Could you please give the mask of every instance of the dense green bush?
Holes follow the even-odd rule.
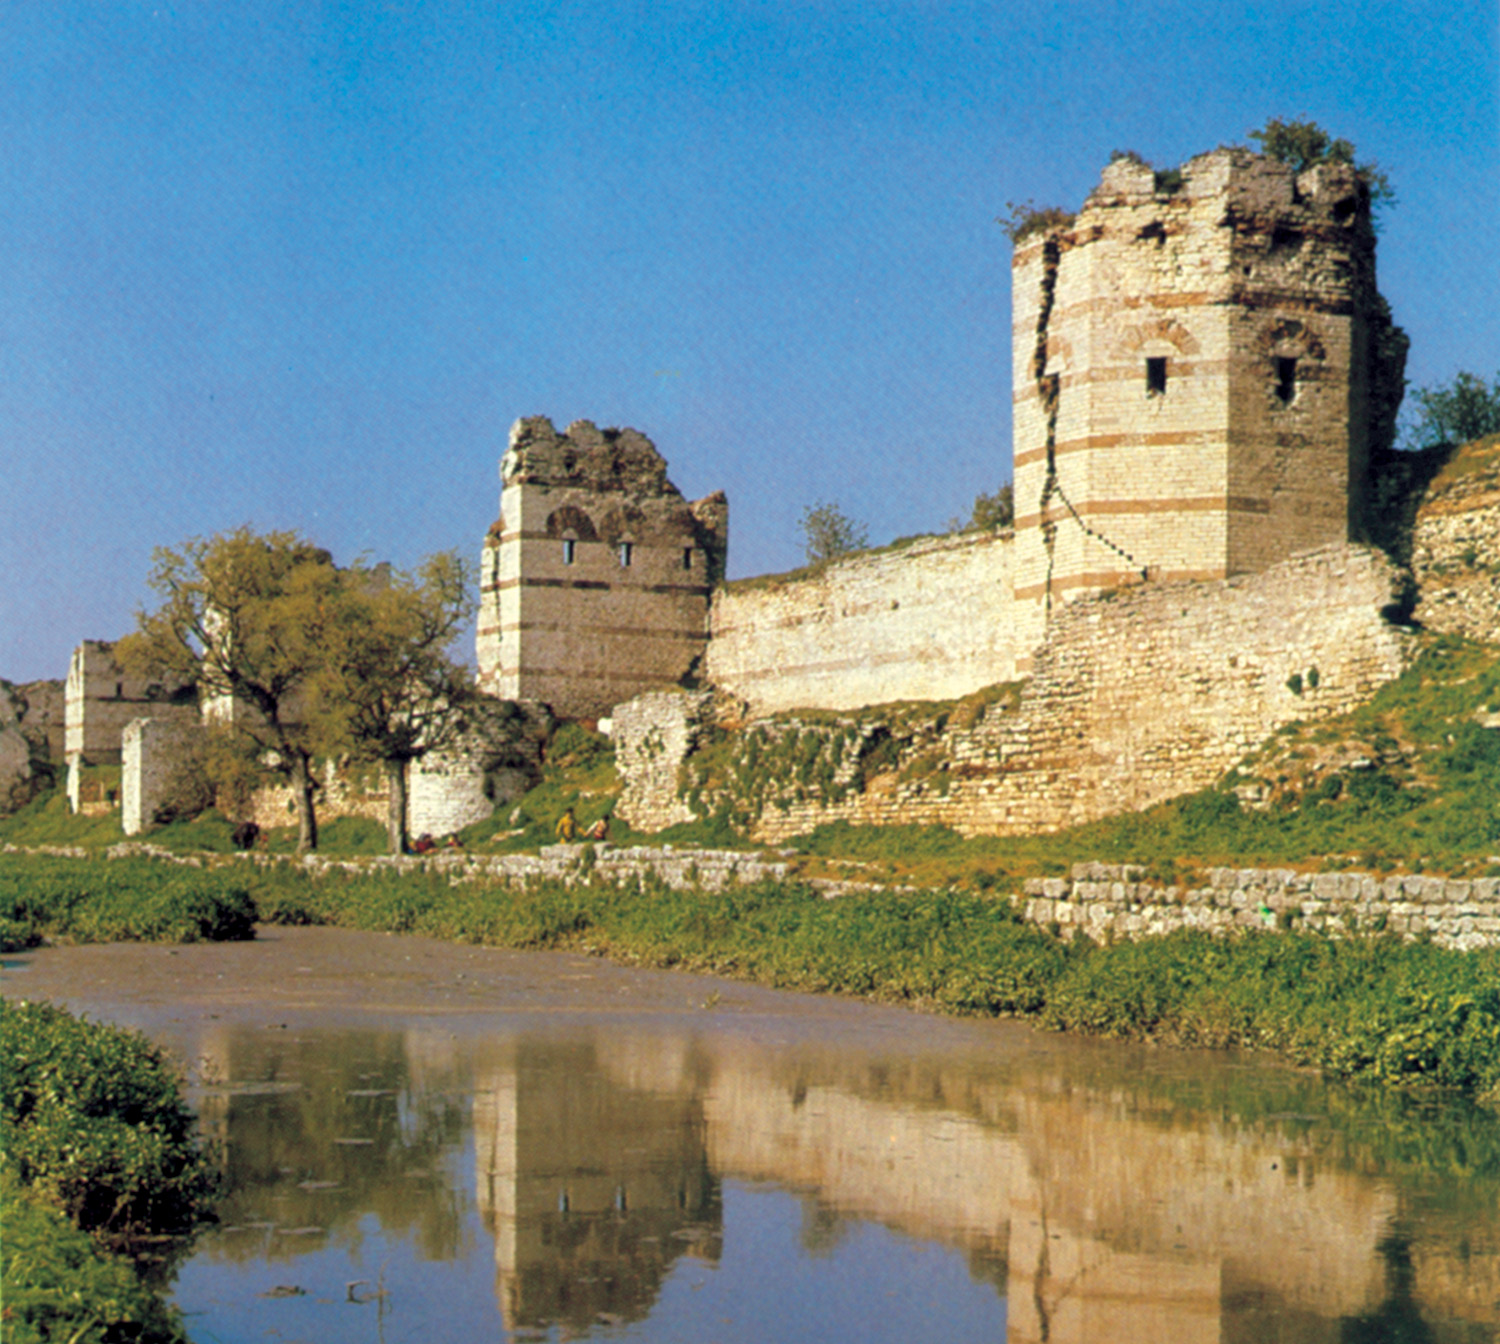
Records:
[[[44,937],[82,942],[134,940],[181,942],[253,939],[256,913],[243,872],[164,864],[150,859],[88,860],[23,854],[8,856],[0,870],[0,949],[9,951],[34,945]]]
[[[4,1337],[8,1344],[42,1344],[43,1340],[76,1344],[187,1344],[178,1312],[167,1306],[142,1280],[127,1261],[102,1250],[93,1239],[21,1187],[11,1170],[0,1168],[0,1197],[4,1210],[4,1234],[0,1241],[0,1280],[3,1284]]]
[[[195,1139],[193,1116],[182,1100],[178,1079],[162,1054],[139,1033],[82,1020],[50,1005],[0,1000],[0,1142],[6,1170],[38,1197],[108,1246],[126,1250],[141,1238],[185,1235],[203,1218],[216,1189],[215,1168]]]

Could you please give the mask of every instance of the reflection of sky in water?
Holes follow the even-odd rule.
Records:
[[[594,1325],[596,1337],[685,1344],[854,1339],[876,1343],[940,1338],[948,1344],[1004,1339],[1004,1304],[994,1287],[974,1280],[956,1251],[915,1242],[870,1223],[854,1223],[826,1253],[809,1255],[798,1242],[804,1207],[798,1197],[772,1188],[727,1182],[723,1194],[726,1245],[718,1264],[683,1258],[668,1273],[647,1321]],[[495,1300],[492,1240],[472,1210],[464,1250],[459,1259],[439,1261],[417,1259],[410,1241],[387,1241],[373,1216],[362,1221],[357,1252],[338,1247],[306,1251],[289,1260],[228,1263],[199,1258],[180,1275],[177,1296],[196,1344],[247,1344],[251,1341],[382,1341],[386,1344],[505,1339]],[[521,1327],[517,1339],[578,1338],[578,1331]],[[346,1285],[353,1279],[367,1280],[352,1291],[365,1301],[350,1304]],[[301,1287],[306,1295],[266,1296],[283,1287]],[[383,1302],[367,1299],[379,1282],[389,1294]]]
[[[177,1295],[197,1344],[276,1340],[363,1341],[620,1338],[657,1341],[999,1339],[1057,1344],[1344,1343],[1382,1339],[1492,1342],[1500,1292],[1500,1221],[1495,1218],[1500,1128],[1484,1110],[1357,1098],[1302,1076],[1191,1061],[1142,1077],[1111,1065],[1012,1060],[995,1051],[858,1048],[838,1043],[773,1046],[730,1035],[605,1031],[468,1040],[423,1031],[273,1034],[227,1029],[196,1043],[210,1082],[196,1098],[207,1129],[227,1141],[232,1184],[223,1221],[180,1274]],[[1410,1159],[1420,1150],[1447,1175],[1428,1177]]]

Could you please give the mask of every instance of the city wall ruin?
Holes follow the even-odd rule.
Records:
[[[481,688],[501,699],[543,701],[564,718],[599,718],[637,693],[679,683],[703,656],[710,591],[723,576],[729,509],[722,493],[688,504],[666,476],[666,463],[648,438],[634,430],[599,429],[589,421],[577,421],[560,434],[545,416],[517,421],[501,463],[501,513],[482,550],[477,656]]]
[[[701,746],[712,734],[713,703],[701,694],[658,695],[618,710],[613,725],[627,787],[617,811],[643,830],[730,810],[749,822],[755,838],[769,842],[809,831],[823,822],[943,824],[966,835],[1041,832],[1144,806],[1207,785],[1282,724],[1347,711],[1401,672],[1412,650],[1411,634],[1382,615],[1400,595],[1401,575],[1384,555],[1364,546],[1339,545],[1291,559],[1263,573],[1213,581],[1153,584],[1079,599],[1059,611],[1013,706],[1001,699],[969,722],[954,714],[894,745],[877,708],[858,722],[780,715],[770,735],[797,740],[772,791],[748,795],[740,785],[754,767],[733,757],[696,771]],[[743,737],[758,725],[753,716],[735,730]]]
[[[943,700],[1016,676],[1017,653],[1011,584],[1012,536],[1008,529],[923,538],[898,547],[859,554],[801,575],[730,583],[714,592],[704,679],[766,713],[805,707],[843,709],[904,699]]]

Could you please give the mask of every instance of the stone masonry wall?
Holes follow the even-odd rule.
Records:
[[[711,696],[699,693],[649,693],[615,708],[612,725],[618,767],[625,785],[614,812],[635,829],[652,832],[694,820],[694,812],[677,793],[679,767],[695,748]]]
[[[1028,880],[1025,885],[1024,915],[1039,926],[1056,925],[1066,935],[1082,933],[1096,940],[1110,936],[1140,937],[1161,934],[1188,927],[1220,933],[1239,928],[1303,928],[1318,932],[1354,934],[1388,931],[1410,939],[1429,936],[1438,944],[1463,949],[1500,946],[1500,878],[1458,879],[1406,874],[1383,877],[1361,872],[1306,873],[1287,870],[1213,868],[1204,882],[1191,886],[1166,885],[1146,880],[1142,869],[1128,865],[1078,864],[1067,878]]]
[[[1492,436],[1461,447],[1431,485],[1417,516],[1413,534],[1412,569],[1421,593],[1414,617],[1427,628],[1444,633],[1458,633],[1489,642],[1500,643],[1500,436]]]
[[[909,699],[949,700],[1014,676],[1017,653],[1011,610],[1011,535],[1007,532],[977,532],[929,538],[899,548],[851,556],[797,577],[721,588],[714,596],[705,671],[708,681],[748,702],[756,712],[769,713],[802,707],[842,709]]]
[[[154,825],[156,812],[167,796],[187,738],[197,727],[193,720],[137,718],[128,724],[122,734],[121,815],[123,833],[129,837],[138,834]]]
[[[1401,672],[1411,652],[1411,636],[1381,615],[1395,597],[1400,575],[1382,554],[1360,546],[1334,546],[1290,560],[1263,573],[1210,582],[1158,584],[1080,599],[1059,612],[1014,708],[998,702],[973,723],[947,718],[877,770],[857,758],[880,747],[879,730],[809,723],[789,750],[806,762],[807,785],[780,793],[752,819],[755,838],[771,842],[837,819],[859,824],[943,823],[967,835],[1041,832],[1141,807],[1210,785],[1240,757],[1285,723],[1335,714],[1351,708]],[[696,807],[702,816],[721,810],[733,781],[700,782]],[[674,805],[665,762],[655,765],[656,800],[638,804],[642,815]],[[828,738],[829,752],[817,758],[819,733]]]
[[[600,718],[633,695],[679,685],[702,656],[706,639],[710,589],[723,576],[729,509],[722,493],[689,504],[667,478],[665,461],[648,438],[633,430],[600,429],[588,421],[576,421],[560,434],[544,416],[517,421],[501,464],[501,516],[483,547],[476,647],[480,686],[498,697],[541,701],[566,718]]]

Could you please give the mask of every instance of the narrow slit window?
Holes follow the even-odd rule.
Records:
[[[1148,395],[1163,395],[1167,387],[1167,357],[1146,357],[1146,391]]]
[[[622,567],[631,567],[633,560],[633,543],[628,541],[621,541],[618,549],[619,563]]]
[[[1275,395],[1284,404],[1290,404],[1296,397],[1296,375],[1297,359],[1293,357],[1279,357],[1275,359],[1276,380]]]
[[[565,565],[574,565],[576,557],[576,541],[573,539],[564,539],[563,544],[563,561]]]
[[[692,570],[693,554],[693,548],[687,547],[683,549],[682,562],[682,568],[686,571]]]

